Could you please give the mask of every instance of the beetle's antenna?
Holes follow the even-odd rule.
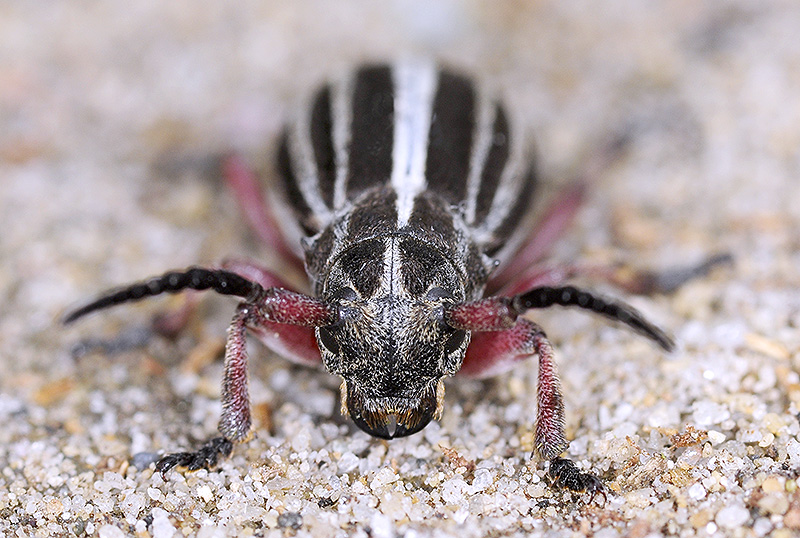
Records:
[[[625,324],[637,332],[651,339],[668,352],[676,347],[672,337],[646,319],[643,315],[630,305],[600,297],[588,291],[569,286],[570,287],[540,287],[512,297],[497,296],[457,305],[445,311],[446,323],[455,328],[478,332],[504,330],[508,329],[516,323],[517,317],[531,309],[546,308],[554,305],[583,308]]]
[[[155,278],[110,291],[91,302],[67,314],[63,319],[63,323],[68,324],[89,313],[123,303],[138,300],[163,293],[175,293],[186,289],[201,290],[212,289],[218,293],[225,295],[232,295],[248,299],[264,292],[264,288],[260,285],[228,271],[193,267],[185,271],[169,272]]]
[[[554,305],[565,306],[575,306],[586,309],[614,320],[624,323],[636,331],[654,341],[666,351],[672,351],[675,346],[674,340],[664,331],[648,321],[639,311],[627,304],[606,299],[585,290],[570,286],[564,287],[540,287],[515,296],[511,300],[511,308],[520,314],[530,309],[539,308],[546,308]]]

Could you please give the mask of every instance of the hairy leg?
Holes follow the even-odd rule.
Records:
[[[247,330],[266,330],[270,327],[279,332],[293,325],[306,329],[327,325],[334,322],[339,312],[314,298],[286,290],[274,288],[265,289],[261,288],[246,302],[240,304],[229,328],[225,354],[225,364],[222,388],[222,412],[218,428],[221,436],[212,439],[193,452],[183,452],[167,455],[156,463],[156,470],[165,475],[174,466],[182,466],[192,470],[214,466],[220,459],[228,456],[234,445],[249,440],[252,424],[248,391],[246,334]]]
[[[281,288],[264,288],[259,283],[229,271],[194,267],[183,271],[170,272],[154,278],[109,291],[65,316],[64,323],[70,323],[95,311],[165,293],[175,293],[186,290],[212,290],[223,295],[231,295],[245,299],[239,306],[229,329],[225,355],[225,371],[222,389],[223,409],[219,425],[220,437],[214,438],[194,452],[182,452],[166,456],[157,463],[156,469],[164,475],[173,467],[180,466],[196,469],[215,465],[220,458],[229,455],[234,444],[246,441],[250,434],[251,426],[250,407],[247,383],[247,362],[246,329],[280,331],[288,327],[300,327],[308,330],[333,324],[339,320],[339,309],[320,299]]]
[[[222,387],[222,412],[218,428],[222,436],[211,439],[194,452],[182,452],[169,454],[161,458],[156,465],[156,469],[166,480],[166,473],[175,466],[185,467],[190,471],[213,467],[223,458],[229,456],[235,443],[240,443],[248,440],[251,434],[252,423],[248,390],[247,365],[248,359],[246,347],[246,328],[253,315],[247,306],[241,304],[230,326],[226,346],[224,375]]]
[[[278,355],[296,363],[315,367],[321,365],[321,356],[316,340],[314,328],[305,326],[280,324],[262,320],[260,324],[249,327],[252,334],[256,336],[265,346]],[[247,279],[256,282],[265,288],[280,288],[296,291],[277,274],[249,260],[235,259],[228,259],[223,262],[222,267]]]
[[[580,472],[572,461],[558,456],[567,449],[569,444],[566,438],[563,399],[552,347],[541,327],[527,319],[519,319],[513,327],[505,330],[474,333],[460,374],[473,377],[487,377],[510,367],[518,361],[527,359],[534,355],[538,356],[539,366],[538,372],[537,405],[534,456],[550,462],[549,473],[555,485],[575,491],[587,491],[593,498],[597,495],[607,496],[602,482],[592,474]]]
[[[586,199],[588,189],[602,177],[606,170],[618,160],[628,146],[631,137],[624,133],[617,133],[609,138],[599,149],[593,153],[579,173],[566,184],[547,205],[516,252],[492,278],[487,287],[487,295],[492,295],[507,285],[530,267],[535,265],[545,257],[559,239],[566,233]]]
[[[605,496],[605,490],[600,480],[591,474],[580,472],[572,461],[557,457],[569,446],[565,436],[563,400],[551,345],[541,327],[520,316],[529,310],[556,305],[581,308],[620,322],[650,339],[666,350],[671,350],[674,344],[670,336],[654,325],[629,305],[600,297],[588,291],[572,287],[538,287],[510,297],[493,297],[453,306],[444,313],[446,323],[454,328],[471,331],[471,339],[459,374],[474,377],[487,377],[510,369],[513,363],[536,354],[539,358],[535,455],[550,462],[550,473],[555,485],[578,491],[588,491],[593,498],[599,494]]]

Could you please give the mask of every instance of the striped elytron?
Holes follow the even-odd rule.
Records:
[[[390,438],[416,433],[443,412],[443,378],[459,373],[480,377],[506,370],[519,360],[538,355],[539,377],[535,455],[550,462],[550,471],[559,485],[602,494],[602,483],[592,475],[579,472],[572,462],[558,457],[566,448],[562,399],[551,346],[540,326],[520,316],[528,310],[556,305],[581,307],[623,322],[669,350],[672,340],[630,307],[572,287],[558,287],[536,263],[550,239],[542,240],[536,231],[566,220],[579,202],[564,195],[532,230],[528,225],[535,183],[519,137],[512,133],[505,109],[491,94],[465,76],[424,63],[363,66],[347,79],[321,87],[299,119],[283,133],[277,159],[283,187],[283,205],[265,201],[253,178],[233,160],[228,163],[228,180],[257,233],[290,262],[303,255],[310,285],[308,294],[292,291],[276,275],[250,262],[232,260],[218,269],[189,268],[113,291],[66,316],[68,322],[96,309],[165,292],[207,288],[243,298],[228,332],[220,436],[195,451],[168,455],[155,466],[162,473],[177,465],[195,469],[212,465],[249,437],[251,429],[245,336],[248,329],[276,352],[305,364],[323,364],[329,372],[342,378],[342,409],[362,429],[377,437]],[[279,221],[283,234],[274,233]]]

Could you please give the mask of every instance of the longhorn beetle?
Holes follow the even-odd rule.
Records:
[[[246,331],[250,331],[275,352],[301,363],[319,365],[341,378],[341,408],[363,431],[385,440],[414,434],[442,415],[445,378],[459,373],[475,377],[494,375],[529,357],[538,356],[538,399],[534,456],[550,461],[549,472],[558,486],[605,496],[601,480],[559,457],[566,448],[563,401],[552,347],[540,325],[522,316],[530,310],[558,305],[582,308],[623,323],[670,351],[674,341],[630,306],[571,286],[557,286],[560,274],[534,265],[570,219],[581,199],[581,187],[565,189],[532,230],[528,224],[536,183],[519,136],[513,133],[504,106],[487,90],[461,74],[422,61],[391,65],[365,65],[346,79],[320,87],[303,114],[282,135],[277,156],[283,205],[264,197],[254,177],[235,158],[227,159],[226,177],[256,232],[286,260],[299,266],[302,254],[312,294],[293,291],[278,276],[248,261],[230,261],[217,268],[190,268],[110,291],[64,317],[67,323],[96,310],[166,292],[209,289],[242,298],[228,331],[222,392],[221,434],[195,451],[166,455],[155,466],[162,474],[178,465],[193,470],[213,466],[251,435],[247,373]],[[703,272],[708,263],[685,277]]]

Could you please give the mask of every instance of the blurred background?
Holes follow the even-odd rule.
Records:
[[[56,324],[63,310],[107,287],[193,264],[211,264],[227,256],[252,257],[285,272],[247,230],[217,175],[216,158],[227,151],[239,152],[271,183],[274,142],[283,124],[317,83],[365,61],[427,55],[482,77],[500,91],[537,148],[543,199],[576,173],[605,142],[622,132],[632,135],[631,149],[599,180],[572,233],[556,249],[555,260],[629,264],[658,269],[695,261],[715,252],[733,252],[737,264],[668,297],[632,300],[674,331],[684,346],[669,363],[633,338],[583,316],[553,311],[538,318],[559,344],[574,454],[605,463],[621,496],[646,487],[626,478],[593,441],[610,431],[619,438],[645,439],[657,425],[681,430],[687,422],[742,443],[751,458],[767,458],[761,480],[736,479],[697,498],[686,493],[694,482],[644,495],[641,510],[671,499],[664,517],[709,534],[735,527],[742,512],[720,514],[723,506],[748,508],[741,524],[753,533],[792,528],[791,513],[800,525],[799,499],[781,488],[779,508],[761,508],[754,496],[774,468],[796,469],[789,441],[797,432],[800,288],[800,5],[792,1],[747,2],[539,0],[498,2],[462,1],[222,1],[34,2],[0,2],[0,422],[0,513],[7,522],[34,535],[82,520],[95,533],[105,524],[130,532],[159,501],[148,496],[139,511],[123,509],[110,519],[66,507],[47,512],[42,504],[75,491],[80,474],[106,467],[127,477],[118,466],[135,451],[175,449],[214,432],[220,365],[214,362],[233,304],[210,298],[188,336],[173,343],[156,343],[117,362],[97,355],[75,362],[68,351],[83,336],[106,336],[147,322],[156,305],[133,306],[90,319],[75,329]],[[291,421],[326,420],[335,404],[335,381],[280,365],[258,366],[267,380],[253,388],[257,398],[273,399],[289,375],[312,410],[292,407],[293,396],[278,397],[282,415],[268,444],[261,439],[234,461],[241,474],[271,446],[290,451]],[[503,411],[516,395],[533,393],[535,366],[520,373],[522,390],[505,378],[492,387],[486,409],[474,398],[484,392],[480,384],[454,390],[447,442],[457,444],[460,422],[469,410],[497,425],[499,437],[513,438],[523,420]],[[758,430],[766,412],[782,418],[769,444],[751,449],[744,432]],[[662,533],[658,517],[622,511],[616,528],[626,529],[644,517],[644,529]],[[429,531],[428,523],[408,526],[401,517],[382,512],[389,529]],[[180,358],[193,351],[209,357],[188,373]],[[363,531],[363,521],[340,506],[340,519]],[[732,394],[764,397],[748,412]],[[423,440],[396,443],[398,459]],[[729,413],[699,413],[707,399]],[[134,474],[132,491],[143,491],[149,478]],[[559,512],[549,516],[556,528],[571,521]],[[461,524],[446,517],[438,525],[450,532]],[[740,454],[745,476],[759,476]],[[260,501],[265,514],[283,512]],[[307,522],[304,531],[328,532]],[[537,529],[535,510],[527,530]],[[628,397],[633,408],[616,407]]]

